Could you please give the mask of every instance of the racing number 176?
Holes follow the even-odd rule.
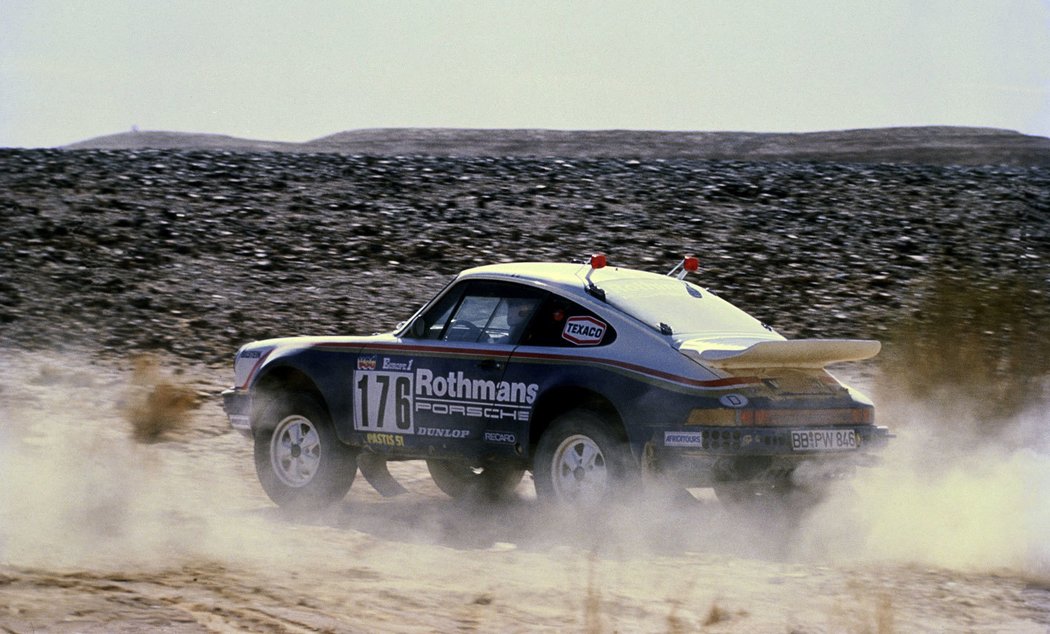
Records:
[[[355,428],[360,429],[374,428],[378,430],[387,429],[391,414],[397,431],[412,432],[412,376],[402,373],[358,372],[356,381]]]

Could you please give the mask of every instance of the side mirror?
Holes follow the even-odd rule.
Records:
[[[424,320],[420,318],[415,320],[412,324],[409,330],[409,333],[412,338],[423,338],[426,333],[426,325]]]

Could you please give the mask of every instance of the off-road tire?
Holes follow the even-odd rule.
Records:
[[[632,455],[626,438],[598,415],[588,410],[573,410],[556,418],[540,439],[535,454],[533,469],[537,495],[541,500],[558,504],[575,505],[593,508],[608,505],[640,480],[640,467]]]
[[[257,475],[264,490],[273,502],[282,508],[295,511],[309,511],[322,509],[343,498],[352,484],[357,470],[356,457],[357,451],[341,442],[336,435],[328,413],[315,397],[308,394],[295,393],[276,396],[264,409],[259,419],[254,436],[254,456]]]

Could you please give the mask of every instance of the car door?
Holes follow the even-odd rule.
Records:
[[[602,370],[601,365],[589,362],[596,356],[602,356],[598,351],[616,340],[617,334],[614,328],[598,315],[570,300],[550,292],[531,314],[528,324],[519,338],[502,377],[502,382],[513,385],[524,385],[528,395],[526,415],[514,420],[493,421],[483,434],[483,440],[490,445],[488,453],[513,453],[518,456],[527,456],[529,446],[537,440],[529,437],[532,407],[538,399],[552,390],[601,387],[625,397],[630,395],[630,387],[617,382],[617,377]]]
[[[502,378],[508,360],[529,318],[544,299],[545,291],[510,282],[487,280],[466,280],[452,287],[406,329],[399,346],[375,357],[375,369],[357,373],[359,406],[355,409],[363,414],[370,412],[378,416],[378,407],[365,406],[365,402],[386,403],[383,413],[388,420],[375,419],[375,423],[390,421],[403,437],[404,453],[429,457],[477,457],[484,446],[484,430],[491,421],[528,420],[529,398],[527,385],[503,382]],[[366,415],[355,418],[355,426],[369,422]]]

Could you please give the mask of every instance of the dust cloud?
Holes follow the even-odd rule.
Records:
[[[173,438],[169,444],[141,445],[132,438],[140,434],[128,419],[128,411],[135,408],[140,374],[90,362],[87,356],[72,354],[48,355],[6,351],[0,394],[0,497],[0,561],[25,565],[73,566],[101,562],[117,565],[157,562],[166,557],[192,554],[208,543],[224,549],[233,536],[218,527],[237,519],[239,494],[245,477],[232,469],[231,461],[193,447],[193,435],[215,433],[199,429]]]
[[[998,421],[979,420],[974,416],[973,396],[944,388],[923,403],[886,391],[877,398],[882,423],[891,425],[897,436],[877,468],[861,469],[855,478],[836,484],[825,502],[813,510],[802,523],[797,553],[800,557],[917,563],[963,570],[1010,570],[1050,580],[1050,476],[1050,417],[1045,402],[1031,404],[1014,418]]]
[[[311,629],[425,632],[461,629],[504,629],[684,631],[715,625],[723,631],[784,631],[784,625],[814,631],[892,631],[892,621],[920,619],[935,629],[1050,618],[1030,608],[1028,578],[1046,578],[1048,551],[1039,538],[1050,530],[1044,497],[1050,478],[1044,416],[1037,408],[992,439],[969,433],[957,421],[898,402],[909,417],[883,464],[837,486],[825,502],[807,511],[727,509],[707,490],[685,491],[652,486],[600,513],[539,506],[528,475],[508,502],[452,501],[437,490],[419,461],[390,466],[409,494],[383,500],[360,476],[345,501],[313,516],[288,517],[263,496],[252,469],[250,442],[230,431],[215,397],[227,376],[198,366],[181,376],[159,372],[155,380],[197,393],[202,404],[156,442],[138,443],[126,412],[140,385],[130,360],[123,367],[73,354],[42,355],[7,351],[0,377],[0,593],[12,613],[0,612],[0,625],[19,631],[77,618],[135,629],[148,615],[150,626],[187,622],[238,629]],[[995,612],[938,603],[949,584],[952,593],[980,606],[994,595]],[[962,578],[951,570],[997,573]]]
[[[359,475],[347,501],[312,517],[288,518],[261,494],[252,466],[250,442],[229,431],[214,391],[189,419],[166,425],[172,429],[164,438],[142,438],[143,404],[154,394],[143,383],[142,360],[129,360],[127,369],[92,363],[84,356],[11,353],[3,377],[3,427],[0,433],[0,477],[5,484],[0,493],[0,561],[22,565],[157,565],[199,556],[266,566],[289,556],[274,534],[293,532],[303,526],[319,526],[401,543],[472,548],[512,548],[543,552],[559,548],[614,557],[629,557],[641,553],[717,552],[782,557],[786,551],[783,531],[773,538],[726,511],[710,495],[698,501],[681,491],[647,488],[610,509],[569,513],[537,504],[530,476],[523,480],[514,499],[498,504],[473,500],[450,501],[433,486],[422,462],[391,464],[393,473],[413,494],[383,501]],[[145,375],[166,392],[188,379],[161,374],[154,360]]]
[[[880,418],[893,424],[896,437],[877,468],[860,468],[854,478],[835,483],[823,501],[810,509],[726,509],[706,490],[687,492],[649,485],[611,509],[564,515],[538,505],[528,476],[512,501],[496,504],[449,500],[435,490],[420,462],[392,466],[392,471],[414,494],[391,502],[379,499],[359,476],[348,503],[312,518],[286,518],[260,494],[250,462],[250,443],[227,430],[216,400],[205,404],[189,427],[154,445],[134,441],[142,435],[125,417],[141,384],[141,361],[132,373],[70,355],[49,357],[11,353],[4,375],[0,437],[0,512],[0,560],[31,565],[102,561],[135,564],[188,556],[235,558],[242,554],[258,562],[285,555],[272,541],[273,531],[294,528],[295,521],[354,529],[403,542],[484,549],[502,543],[540,551],[561,546],[611,557],[701,552],[799,562],[853,561],[918,563],[958,569],[1007,570],[1050,577],[1050,504],[1050,438],[1045,410],[1034,406],[1018,419],[998,425],[993,435],[966,415],[966,400],[953,394],[938,400],[944,407],[882,398]],[[156,383],[169,387],[176,378],[155,376]]]

